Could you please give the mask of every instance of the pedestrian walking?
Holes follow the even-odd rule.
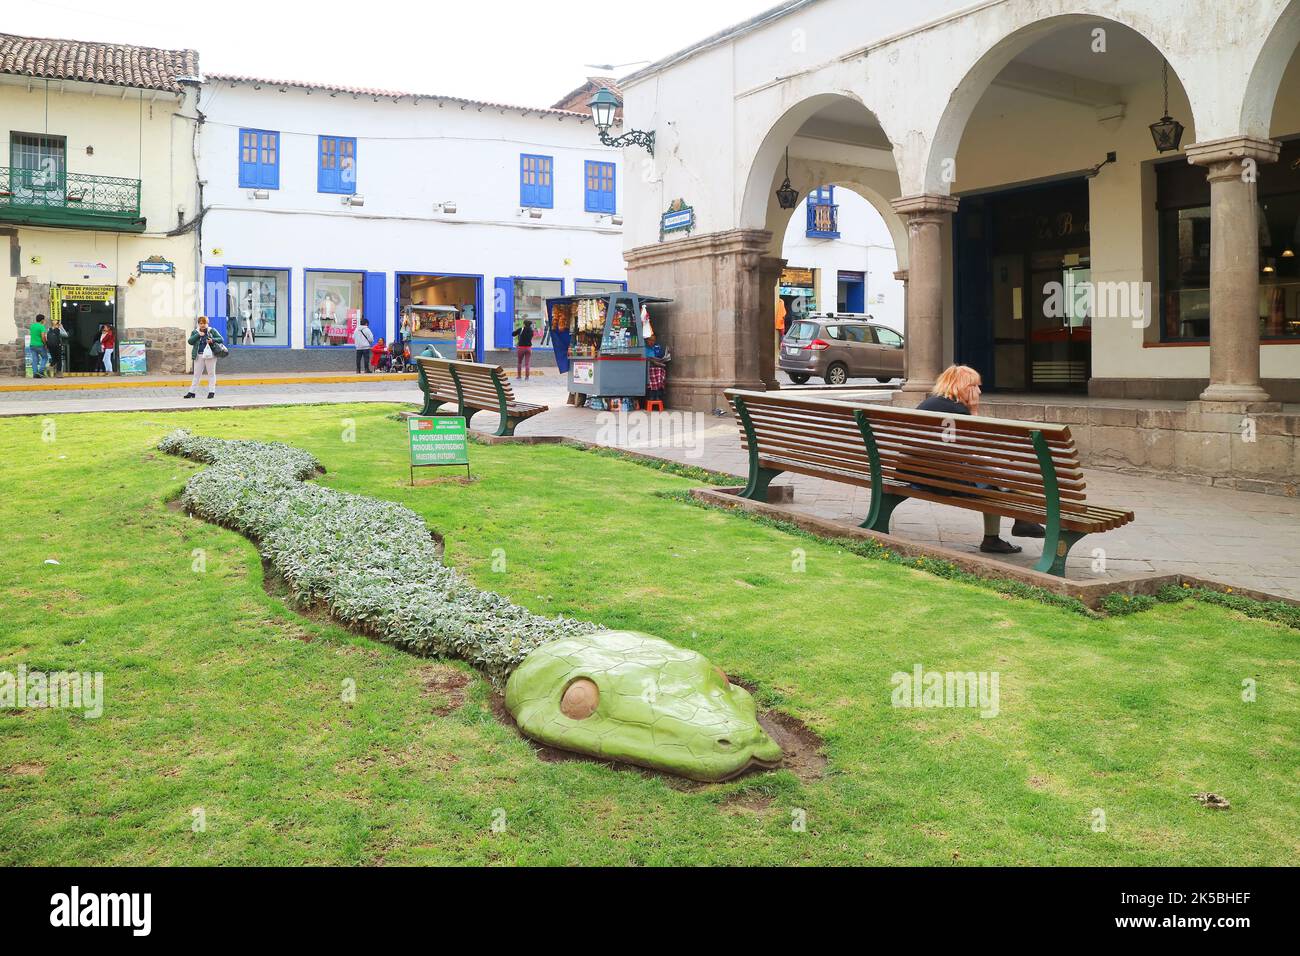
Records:
[[[356,350],[355,370],[357,374],[369,373],[370,353],[375,341],[374,334],[370,329],[367,319],[362,318],[354,334],[354,343]]]
[[[228,353],[222,335],[215,329],[211,327],[207,316],[200,316],[197,321],[197,327],[188,337],[193,365],[193,376],[190,389],[183,397],[187,399],[195,398],[201,378],[206,377],[208,382],[207,399],[215,398],[217,358]]]
[[[534,334],[531,319],[525,319],[521,327],[514,331],[513,335],[516,339],[517,365],[516,380],[523,378],[527,380],[531,373],[531,356]]]

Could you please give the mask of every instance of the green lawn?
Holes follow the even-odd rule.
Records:
[[[653,493],[688,488],[691,482],[621,461],[554,446],[471,447],[475,480],[408,487],[403,430],[387,406],[323,406],[275,410],[58,416],[53,437],[38,418],[0,420],[1,552],[0,669],[103,671],[106,703],[97,721],[65,710],[0,710],[0,864],[732,863],[737,864],[1290,864],[1300,852],[1300,633],[1192,601],[1104,621],[931,576]],[[414,658],[299,614],[263,589],[260,559],[250,542],[167,507],[197,466],[155,452],[156,440],[177,425],[220,437],[282,440],[310,450],[327,466],[329,486],[407,503],[446,537],[447,559],[480,584],[532,609],[646,631],[700,651],[825,738],[826,776],[805,782],[786,769],[714,786],[685,786],[651,774],[580,761],[546,762],[491,713],[489,685],[475,674],[460,708],[428,685],[446,677],[447,664]],[[891,673],[925,669],[1000,673],[1000,716],[983,720],[975,710],[891,708]],[[1228,812],[1203,809],[1191,795],[1212,790],[1232,801]],[[1257,681],[1257,701],[1242,702],[1245,678]],[[806,550],[806,571],[792,571],[793,549]],[[355,703],[343,702],[344,681],[356,681]],[[1094,809],[1105,811],[1105,832],[1094,832]],[[194,832],[194,809],[203,809],[207,828]],[[206,571],[194,572],[195,549],[204,550]],[[355,442],[344,441],[346,419],[355,420]]]

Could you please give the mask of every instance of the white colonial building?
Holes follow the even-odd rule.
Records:
[[[345,367],[351,364],[352,332],[362,318],[390,344],[406,315],[425,336],[480,358],[512,347],[512,333],[526,317],[541,322],[546,297],[626,287],[621,241],[623,173],[620,152],[601,146],[588,112],[512,106],[438,96],[209,74],[201,91],[202,126],[200,160],[205,215],[200,236],[206,288],[205,309],[219,327],[225,327],[235,351],[226,366],[235,370]]]

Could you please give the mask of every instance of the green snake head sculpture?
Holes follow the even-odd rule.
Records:
[[[730,683],[724,673],[700,654],[641,633],[605,631],[555,640],[533,649],[506,682],[506,706],[526,735],[550,746],[711,782],[729,779],[753,766],[772,767],[780,763],[783,751],[758,724],[754,700],[746,690]]]

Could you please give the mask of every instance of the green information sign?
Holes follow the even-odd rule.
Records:
[[[407,419],[412,483],[415,468],[434,466],[465,466],[469,477],[468,447],[465,418],[459,417],[424,417],[414,416]]]

